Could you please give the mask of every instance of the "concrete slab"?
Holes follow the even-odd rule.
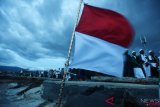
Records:
[[[62,107],[113,107],[114,104],[114,107],[147,107],[147,102],[144,102],[145,99],[158,99],[159,93],[159,85],[145,85],[139,84],[123,83],[103,82],[98,82],[80,81],[67,81],[65,85],[65,88],[63,96],[63,102],[65,102]],[[51,101],[56,102],[58,97],[60,86],[61,81],[54,81],[48,80],[43,82],[43,98],[47,99]],[[113,98],[113,105],[109,103],[106,102],[107,98],[108,100],[109,98]]]

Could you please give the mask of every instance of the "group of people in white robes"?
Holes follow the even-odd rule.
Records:
[[[132,63],[133,67],[134,75],[136,78],[140,78],[153,77],[158,78],[159,73],[158,72],[159,61],[158,56],[157,58],[152,50],[151,49],[148,53],[148,57],[147,54],[146,56],[144,50],[140,49],[139,54],[140,55],[136,55],[136,52],[134,51],[133,50],[131,55],[132,59]]]
[[[130,56],[128,50],[124,53],[125,58],[124,63],[124,70],[123,74],[125,74],[122,76],[127,77],[131,77],[142,78],[151,77],[158,78],[159,75],[158,70],[160,70],[159,65],[159,58],[157,57],[156,56],[152,50],[150,50],[147,54],[149,55],[146,55],[144,50],[142,49],[140,49],[138,55],[136,55],[138,54],[134,51],[133,50]]]

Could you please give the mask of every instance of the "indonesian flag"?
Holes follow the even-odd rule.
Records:
[[[95,7],[91,6],[85,4],[83,10],[78,26],[76,27],[75,36],[75,42],[73,59],[69,67],[72,68],[77,68],[89,70],[98,72],[114,76],[121,77],[123,76],[123,66],[124,60],[123,55],[132,40],[134,32],[131,26],[125,17],[118,13],[110,10]]]

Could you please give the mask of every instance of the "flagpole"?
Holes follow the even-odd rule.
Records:
[[[78,23],[79,15],[80,15],[81,5],[83,1],[84,0],[80,0],[80,1],[77,13],[76,20],[72,34],[69,48],[67,56],[67,60],[66,60],[64,72],[63,77],[61,84],[60,90],[57,103],[56,102],[56,107],[60,107],[61,106],[62,96],[64,88],[66,77],[67,72],[68,70],[69,62],[71,54],[72,46],[73,48],[73,43],[75,35],[75,30]]]
[[[81,8],[81,5],[83,0],[80,0],[80,4],[79,5],[77,14],[76,18],[76,22],[74,26],[74,28],[72,34],[71,40],[68,53],[67,58],[66,65],[64,66],[69,66],[69,62],[72,48],[73,43],[75,35],[75,29],[78,23],[79,16]]]
[[[142,45],[144,50],[146,51],[147,50],[146,46],[147,42],[146,36],[141,36],[140,39]]]

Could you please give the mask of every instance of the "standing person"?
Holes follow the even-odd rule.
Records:
[[[160,64],[160,56],[158,57],[159,63]],[[159,66],[159,71],[160,69],[160,65]],[[160,55],[160,50],[159,53]]]
[[[151,75],[150,64],[147,56],[146,55],[146,60],[144,68],[145,69],[146,77],[151,77]]]
[[[134,77],[134,73],[133,68],[131,65],[131,56],[127,53],[129,53],[128,50],[124,53],[124,67],[123,76],[126,77]]]
[[[44,71],[41,71],[41,77],[44,77]]]
[[[158,75],[158,69],[159,63],[158,56],[157,58],[152,50],[150,50],[149,53],[148,59],[150,63],[151,69],[151,73],[153,78],[154,77],[158,78],[159,73]]]
[[[57,80],[60,76],[60,71],[55,70],[55,75]]]
[[[146,77],[145,69],[145,65],[147,61],[147,59],[145,55],[145,53],[143,49],[140,49],[139,54],[137,57],[137,61],[140,65],[145,76]]]
[[[131,61],[132,63],[131,64],[133,68],[134,72],[134,76],[137,78],[145,78],[145,77],[142,70],[141,66],[137,61],[137,56],[135,51],[132,51],[131,57]]]
[[[160,56],[159,54],[158,60],[159,60],[158,70],[159,76],[159,80],[160,78]],[[160,55],[160,50],[159,53]]]

